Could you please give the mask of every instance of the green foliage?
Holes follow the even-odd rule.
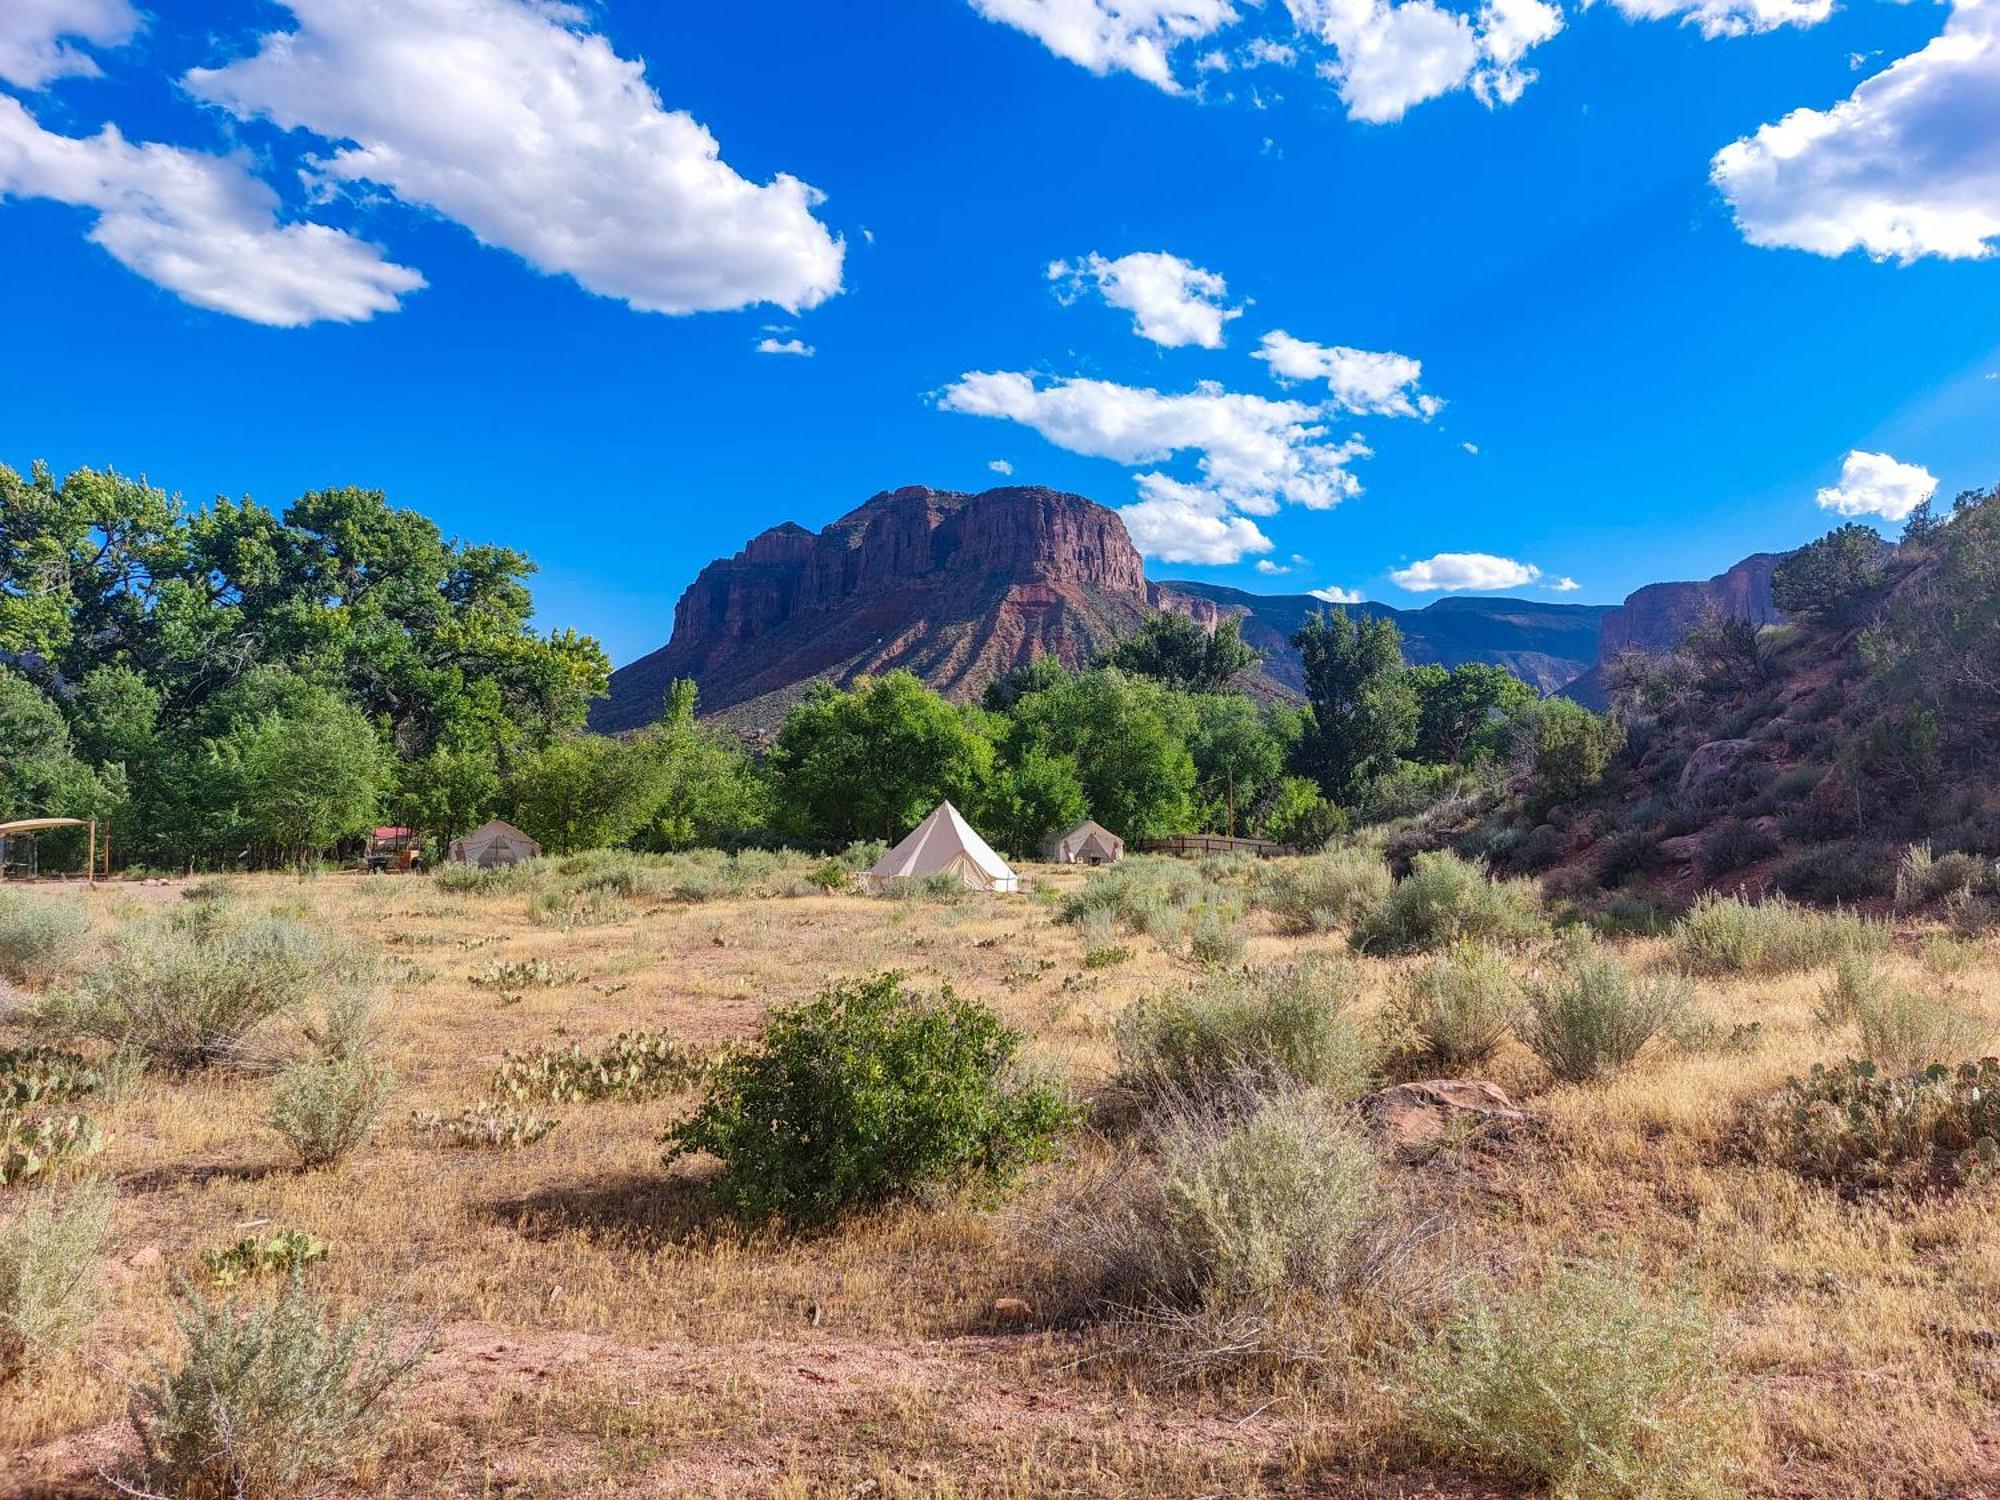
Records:
[[[107,1183],[91,1182],[62,1193],[38,1192],[21,1201],[0,1227],[0,1387],[17,1378],[47,1370],[69,1352],[87,1330],[97,1307],[99,1280],[95,1260],[108,1228],[113,1193]]]
[[[0,1110],[0,1187],[54,1176],[103,1151],[106,1140],[96,1125],[85,1115],[33,1113]]]
[[[1445,850],[1417,855],[1409,874],[1396,883],[1385,900],[1354,927],[1349,940],[1357,951],[1386,954],[1432,951],[1467,941],[1499,943],[1526,941],[1547,932],[1537,890],[1529,883],[1491,880],[1482,867]]]
[[[1834,624],[1853,623],[1882,581],[1881,557],[1886,547],[1879,535],[1865,524],[1851,521],[1784,558],[1773,571],[1772,601],[1787,614],[1822,618]]]
[[[273,1500],[311,1492],[365,1455],[379,1432],[386,1398],[431,1351],[428,1336],[400,1355],[374,1312],[343,1319],[294,1273],[271,1301],[211,1303],[189,1288],[174,1316],[182,1343],[178,1364],[154,1362],[152,1377],[136,1386],[129,1411],[140,1454],[128,1481],[137,1493],[169,1495],[178,1500]]]
[[[1816,1063],[1808,1076],[1790,1078],[1780,1096],[1756,1112],[1753,1124],[1765,1151],[1805,1177],[1859,1189],[1990,1180],[2000,1164],[2000,1060],[1988,1058],[1950,1066],[1937,1062],[1917,1072],[1883,1074],[1871,1060],[1853,1060],[1831,1067]]]
[[[523,758],[508,775],[506,789],[510,820],[553,855],[600,848],[627,840],[644,827],[660,804],[664,786],[659,764],[628,742],[597,735],[581,734],[555,741]]]
[[[1706,975],[1751,974],[1770,975],[1794,972],[1834,963],[1845,955],[1883,951],[1892,939],[1888,926],[1845,912],[1822,913],[1801,909],[1779,896],[1759,903],[1705,893],[1677,926],[1673,934],[1677,961],[1690,973]]]
[[[1351,822],[1345,811],[1325,798],[1314,781],[1306,777],[1288,776],[1279,779],[1260,817],[1261,835],[1301,851],[1321,850],[1333,839],[1348,831]]]
[[[1418,720],[1411,757],[1420,762],[1456,766],[1506,759],[1521,721],[1528,717],[1539,701],[1534,689],[1503,667],[1484,663],[1468,663],[1452,668],[1430,665],[1411,668],[1406,677],[1418,700]]]
[[[544,957],[528,960],[495,960],[469,975],[466,981],[476,987],[494,989],[507,992],[518,992],[533,988],[550,988],[579,982],[583,974],[573,966],[553,963]]]
[[[1712,1320],[1690,1297],[1650,1292],[1630,1267],[1585,1264],[1559,1267],[1538,1284],[1489,1296],[1460,1310],[1434,1341],[1420,1347],[1407,1367],[1411,1401],[1422,1432],[1442,1454],[1541,1485],[1555,1496],[1628,1500],[1703,1500],[1737,1494],[1732,1449],[1737,1422]]]
[[[1354,994],[1354,975],[1342,964],[1313,962],[1295,966],[1209,974],[1183,990],[1141,998],[1119,1015],[1115,1031],[1119,1090],[1140,1102],[1180,1097],[1195,1102],[1228,1098],[1246,1091],[1269,1092],[1289,1087],[1310,1087],[1341,1099],[1357,1097],[1367,1087],[1377,1062],[1371,1043],[1345,1012]]]
[[[225,1247],[203,1250],[199,1261],[213,1283],[225,1289],[242,1282],[268,1276],[292,1277],[327,1259],[329,1251],[322,1241],[300,1230],[285,1228],[263,1235],[246,1236]]]
[[[637,842],[644,848],[665,850],[741,845],[762,831],[770,817],[769,791],[739,739],[725,731],[697,724],[695,714],[697,702],[694,682],[683,679],[672,685],[663,721],[632,736],[628,749],[648,773],[644,780],[652,804]]]
[[[1009,767],[1021,765],[1034,749],[1075,764],[1090,817],[1129,841],[1187,831],[1195,814],[1196,765],[1189,746],[1197,727],[1191,701],[1149,680],[1106,667],[1073,677],[1064,675],[1042,690],[1023,695],[1013,706],[1002,734],[1002,762]]]
[[[1064,899],[1063,920],[1074,923],[1084,922],[1092,913],[1107,913],[1130,930],[1156,933],[1167,928],[1178,933],[1186,909],[1201,900],[1210,889],[1197,867],[1165,856],[1134,856],[1091,874],[1083,886]]]
[[[104,1076],[78,1053],[62,1049],[38,1045],[15,1049],[0,1049],[0,1111],[22,1111],[34,1106],[45,1107],[74,1101],[101,1088]]]
[[[204,769],[226,818],[224,841],[265,852],[273,862],[301,862],[344,837],[366,831],[376,820],[388,772],[383,750],[370,719],[359,708],[327,689],[303,686],[286,709],[235,721],[222,736],[209,741]]]
[[[984,1007],[944,989],[928,997],[908,993],[901,976],[890,972],[865,981],[833,984],[810,1002],[775,1011],[754,1044],[719,1068],[698,1111],[666,1133],[670,1160],[694,1153],[711,1153],[723,1162],[716,1192],[730,1209],[749,1218],[815,1222],[930,1185],[977,1175],[1000,1177],[1048,1152],[1071,1117],[1070,1108],[1053,1086],[1020,1080],[1015,1063],[1021,1038]]]
[[[698,1049],[663,1032],[622,1033],[595,1053],[586,1053],[579,1043],[567,1048],[505,1053],[488,1092],[502,1102],[589,1103],[604,1101],[643,1102],[668,1097],[705,1085],[734,1054],[734,1046]]]
[[[1592,941],[1572,942],[1564,951],[1552,974],[1529,984],[1530,1012],[1521,1037],[1559,1080],[1586,1084],[1609,1076],[1633,1061],[1654,1038],[1670,1035],[1689,1012],[1690,998],[1684,985],[1670,976],[1635,978],[1615,954]]]
[[[120,778],[99,774],[75,753],[69,729],[58,710],[31,682],[0,666],[0,745],[7,748],[0,760],[0,821],[43,816],[86,816],[113,811],[119,804]],[[0,559],[4,559],[5,518],[0,516]],[[4,574],[0,574],[0,612],[5,609]],[[0,487],[11,473],[0,465]],[[6,649],[5,637],[0,635],[0,652]]]
[[[1701,867],[1711,876],[1729,873],[1759,862],[1777,853],[1781,846],[1775,835],[1750,823],[1731,818],[1717,823],[1703,837],[1701,843]]]
[[[1490,946],[1461,942],[1410,975],[1390,1017],[1404,1065],[1411,1072],[1452,1075],[1470,1072],[1488,1061],[1523,1022],[1526,1013],[1520,980],[1506,955]]]
[[[1196,694],[1224,693],[1239,675],[1258,664],[1262,654],[1241,641],[1241,621],[1234,617],[1224,619],[1211,631],[1188,616],[1169,610],[1150,614],[1138,633],[1119,643],[1105,658],[1105,664],[1136,676],[1149,678],[1172,690]]]
[[[1190,955],[1196,962],[1212,967],[1241,964],[1247,952],[1247,935],[1243,927],[1243,908],[1239,901],[1211,897],[1196,904],[1188,912],[1186,932]]]
[[[1395,884],[1387,867],[1378,854],[1364,847],[1344,847],[1311,857],[1271,861],[1260,871],[1253,887],[1257,904],[1272,913],[1284,931],[1301,934],[1351,926],[1379,907]]]
[[[1039,858],[1048,842],[1084,819],[1087,804],[1075,757],[1053,753],[1036,744],[1028,744],[998,772],[988,792],[983,826],[999,848],[1020,858]]]
[[[1899,863],[1896,876],[1896,899],[1899,906],[1914,906],[1953,901],[1990,889],[1994,883],[1995,872],[1993,864],[1959,850],[1936,856],[1929,841],[1907,847]]]
[[[363,1058],[310,1059],[292,1064],[279,1075],[273,1089],[266,1121],[293,1148],[303,1168],[324,1167],[342,1160],[368,1138],[395,1083],[390,1071]]]
[[[1893,894],[1897,872],[1896,860],[1888,848],[1868,841],[1842,840],[1804,850],[1784,862],[1774,874],[1773,882],[1785,896],[1824,904],[1851,903]]]
[[[519,1149],[538,1142],[557,1128],[561,1120],[518,1109],[513,1104],[479,1101],[450,1116],[440,1111],[414,1111],[409,1122],[413,1131],[447,1147],[485,1149]]]
[[[81,903],[67,898],[48,898],[0,889],[0,975],[22,984],[41,984],[68,968],[81,952],[89,930],[89,918]]]
[[[1188,744],[1195,768],[1200,826],[1234,836],[1252,821],[1252,811],[1279,785],[1288,748],[1274,725],[1272,715],[1244,696],[1232,694],[1194,698],[1191,702],[1193,725]]]
[[[1595,714],[1568,699],[1544,700],[1534,717],[1533,758],[1534,797],[1544,808],[1572,801],[1597,787],[1624,741],[1624,731],[1614,716]]]
[[[1342,610],[1316,613],[1291,642],[1302,654],[1309,711],[1296,754],[1297,768],[1315,780],[1329,800],[1351,806],[1373,778],[1392,768],[1416,743],[1419,701],[1403,667],[1400,633],[1391,619],[1354,618]]]
[[[1879,981],[1860,986],[1853,998],[1853,1013],[1864,1055],[1890,1068],[1907,1070],[1980,1053],[1992,1040],[1993,1028],[1985,1019],[1912,985]]]

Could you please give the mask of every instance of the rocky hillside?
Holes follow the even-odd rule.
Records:
[[[1647,585],[1628,596],[1622,605],[1604,612],[1590,668],[1562,687],[1563,694],[1597,710],[1607,706],[1608,695],[1604,669],[1630,649],[1657,655],[1671,650],[1694,626],[1706,618],[1741,620],[1759,628],[1782,621],[1783,615],[1772,600],[1772,574],[1785,554],[1757,553],[1705,582],[1672,582]]]

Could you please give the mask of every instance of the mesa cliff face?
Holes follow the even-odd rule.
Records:
[[[1563,695],[1594,708],[1603,708],[1608,702],[1603,670],[1629,650],[1658,654],[1671,648],[1707,615],[1748,622],[1759,627],[1780,622],[1785,618],[1772,599],[1772,582],[1775,569],[1787,554],[1761,553],[1750,556],[1723,573],[1702,582],[1671,582],[1644,586],[1603,615],[1594,667],[1564,688]]]
[[[691,677],[700,684],[702,709],[752,723],[773,720],[816,677],[845,683],[857,676],[908,667],[949,697],[968,699],[1005,671],[1045,654],[1082,666],[1132,630],[1161,602],[1117,513],[1078,496],[1037,487],[1008,487],[970,494],[911,487],[877,495],[818,534],[790,522],[755,537],[738,555],[708,565],[678,601],[670,644],[613,674],[610,696],[598,704],[592,724],[607,732],[633,728],[657,718],[665,691],[675,678]],[[1214,606],[1191,600],[1184,605],[1212,622]]]

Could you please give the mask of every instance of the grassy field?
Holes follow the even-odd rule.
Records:
[[[284,1227],[328,1246],[312,1283],[345,1302],[380,1304],[406,1338],[432,1328],[437,1347],[395,1401],[384,1442],[332,1492],[374,1495],[1511,1495],[1537,1492],[1527,1470],[1450,1448],[1413,1417],[1407,1354],[1444,1313],[1388,1294],[1356,1306],[1334,1355],[1186,1372],[1113,1328],[1061,1316],[1056,1277],[1034,1232],[1116,1148],[1089,1129],[1009,1186],[879,1208],[820,1231],[745,1230],[715,1212],[699,1160],[663,1167],[659,1134],[693,1099],[539,1105],[560,1127],[522,1150],[445,1149],[410,1127],[412,1111],[456,1111],[482,1096],[505,1052],[661,1030],[703,1047],[753,1035],[769,1008],[804,1000],[830,981],[894,968],[984,1001],[1027,1037],[1026,1055],[1088,1101],[1116,1068],[1116,1018],[1137,999],[1189,985],[1198,969],[1181,942],[1121,930],[1113,950],[1061,914],[1082,873],[1030,867],[1030,894],[938,902],[823,893],[604,898],[570,922],[533,888],[452,892],[423,877],[241,877],[225,899],[329,927],[379,956],[379,1054],[397,1078],[381,1127],[342,1165],[304,1172],[265,1122],[270,1079],[239,1067],[147,1076],[89,1108],[109,1143],[87,1166],[117,1186],[94,1326],[58,1368],[0,1389],[0,1494],[99,1495],[132,1441],[124,1417],[129,1381],[174,1352],[174,1285],[208,1285],[200,1253]],[[1727,1446],[1725,1492],[1797,1496],[2000,1495],[2000,1238],[1991,1186],[1857,1192],[1811,1181],[1745,1146],[1743,1119],[1796,1073],[1855,1054],[1854,1032],[1816,1019],[1830,975],[1822,966],[1775,977],[1723,974],[1690,980],[1707,1040],[1656,1044],[1606,1080],[1563,1085],[1517,1040],[1480,1068],[1540,1122],[1503,1140],[1456,1140],[1430,1160],[1378,1170],[1426,1216],[1425,1283],[1449,1300],[1477,1287],[1533,1285],[1578,1259],[1703,1310],[1725,1398],[1702,1439]],[[1989,1019],[2000,1014],[2000,951],[1901,933],[1885,964]],[[1344,929],[1295,935],[1253,905],[1231,966],[1345,954]],[[86,897],[92,936],[185,903],[181,884],[103,886]],[[1361,1021],[1392,1004],[1423,957],[1357,959]],[[1658,937],[1618,941],[1618,955],[1640,975],[1667,969],[1672,945]],[[1681,1494],[1669,1483],[1575,1493]],[[1547,957],[1526,945],[1510,960],[1531,974]],[[0,1021],[0,1047],[23,1041],[18,1018]],[[35,1004],[31,988],[11,987],[0,1006]]]

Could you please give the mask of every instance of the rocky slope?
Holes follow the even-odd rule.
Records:
[[[1604,613],[1592,667],[1563,688],[1564,695],[1597,709],[1606,705],[1601,669],[1630,649],[1659,655],[1673,646],[1706,615],[1713,613],[1727,619],[1745,619],[1758,626],[1778,623],[1784,618],[1772,599],[1772,575],[1785,554],[1757,553],[1705,582],[1672,582],[1649,585],[1630,594],[1623,604]]]

